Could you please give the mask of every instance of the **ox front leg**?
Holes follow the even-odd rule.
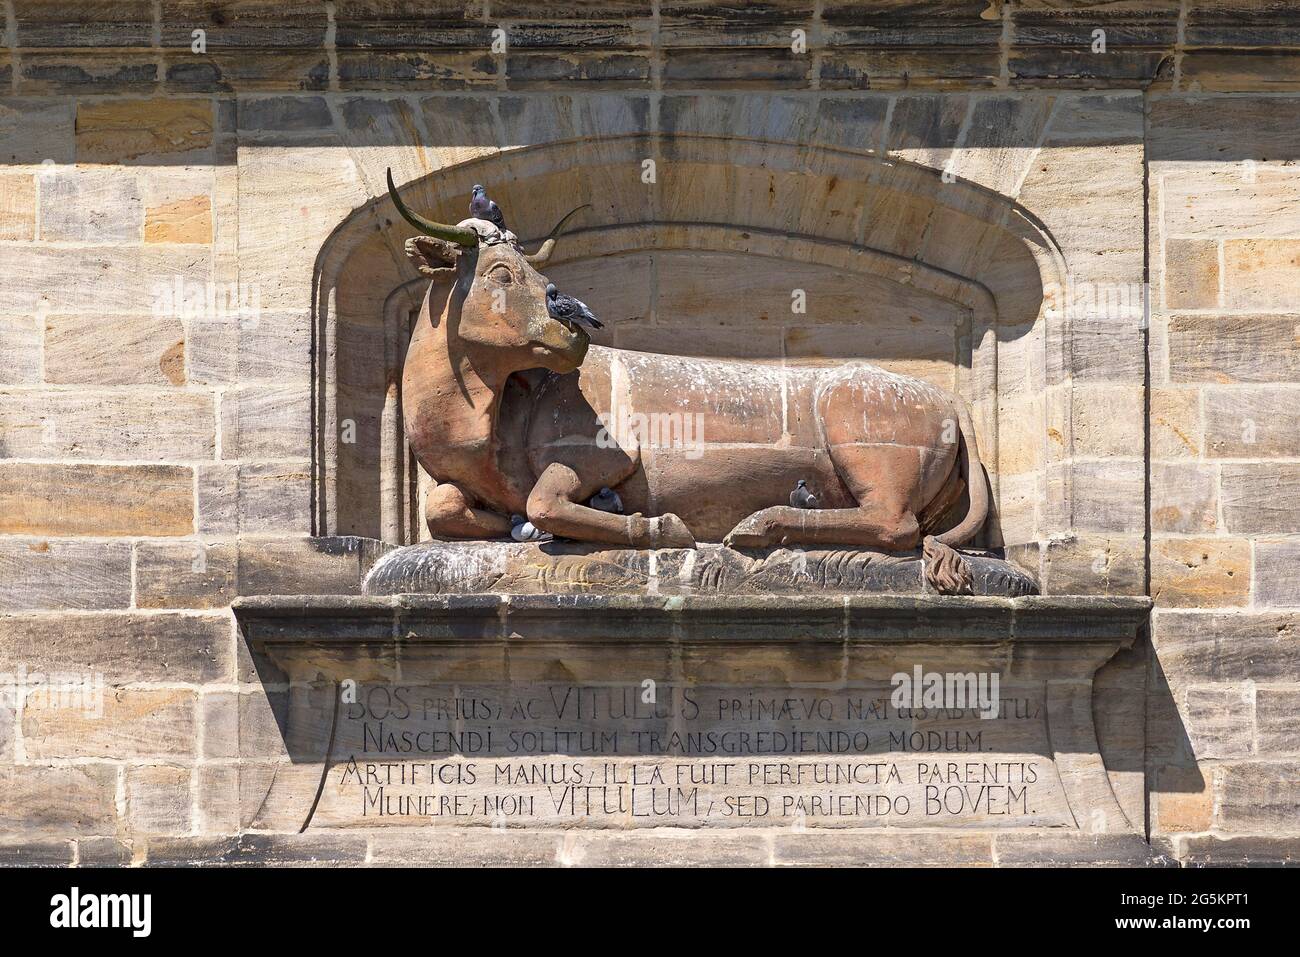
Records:
[[[892,551],[906,551],[916,547],[920,539],[919,522],[909,510],[869,505],[857,508],[808,510],[784,506],[771,507],[754,513],[738,523],[724,539],[724,545],[735,548],[757,548],[775,545],[855,545]]]
[[[453,483],[440,483],[429,490],[425,504],[425,517],[430,534],[436,539],[486,539],[509,536],[511,529],[509,517],[497,513],[473,507],[470,499],[464,491]]]
[[[612,514],[580,504],[608,481],[607,477],[591,476],[584,480],[569,466],[555,462],[544,469],[527,500],[527,516],[533,525],[556,536],[575,540],[641,548],[694,548],[696,543],[689,529],[679,517],[673,514],[647,518],[638,513],[631,515]]]

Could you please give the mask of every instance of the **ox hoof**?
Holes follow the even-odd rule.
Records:
[[[937,541],[933,536],[925,538],[923,545],[923,562],[926,581],[941,595],[969,595],[973,593],[973,579],[969,563],[954,549]]]
[[[696,548],[696,542],[688,526],[676,515],[671,512],[650,520],[651,547],[658,548]]]
[[[724,537],[723,544],[730,548],[761,548],[775,543],[776,534],[771,521],[760,513],[755,513],[742,520]]]

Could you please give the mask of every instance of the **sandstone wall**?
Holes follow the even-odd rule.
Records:
[[[773,2],[737,10],[665,0],[574,5],[449,2],[13,2],[0,57],[0,673],[103,674],[103,717],[24,698],[0,704],[0,857],[14,861],[136,862],[200,858],[388,860],[416,852],[410,837],[239,835],[241,803],[285,760],[273,717],[285,688],[258,680],[228,608],[235,595],[354,592],[379,546],[347,533],[374,535],[379,506],[369,500],[340,521],[335,504],[372,494],[381,473],[383,300],[409,277],[396,232],[349,244],[324,308],[313,299],[331,237],[342,224],[375,237],[386,166],[433,206],[463,164],[497,162],[502,175],[559,189],[565,164],[593,163],[592,138],[643,138],[645,153],[610,154],[600,180],[568,180],[571,189],[602,190],[606,225],[645,207],[661,222],[700,220],[700,202],[725,203],[724,222],[881,249],[971,278],[997,295],[1000,321],[976,333],[965,368],[928,334],[907,335],[909,314],[968,308],[902,297],[890,337],[854,313],[844,261],[782,245],[790,271],[746,270],[758,239],[725,250],[692,226],[664,227],[673,250],[603,261],[580,240],[557,268],[611,323],[615,345],[772,359],[881,358],[950,379],[976,399],[982,442],[993,442],[1000,541],[1052,591],[1153,595],[1152,643],[1122,659],[1098,682],[1097,724],[1144,729],[1146,764],[1113,774],[1127,813],[1146,818],[1152,839],[1182,861],[1293,858],[1300,835],[1300,657],[1294,625],[1300,598],[1300,332],[1298,20],[1282,1],[1168,0],[1122,4]],[[1150,281],[1150,326],[1085,310],[1055,320],[1041,288],[1025,288],[1026,264],[1055,261],[1062,279],[1123,289]],[[994,231],[973,196],[1033,213],[1057,247]],[[965,198],[897,193],[888,163],[952,173]],[[502,834],[486,839],[520,860],[581,860],[570,839]],[[770,308],[801,282],[847,307],[778,319]],[[206,302],[189,316],[167,298],[192,287],[257,303],[240,315]],[[663,187],[649,200],[629,155],[659,160]],[[528,208],[526,235],[542,234],[552,210]],[[540,194],[502,186],[511,210]],[[957,837],[928,859],[963,859]],[[341,421],[353,421],[361,440],[340,443]],[[846,190],[832,159],[865,185]],[[583,837],[596,860],[611,837]],[[1095,29],[1106,30],[1107,52],[1091,53]],[[712,295],[736,314],[699,307]]]

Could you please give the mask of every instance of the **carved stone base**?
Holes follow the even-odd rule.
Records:
[[[573,594],[748,595],[825,593],[917,595],[932,592],[924,581],[921,552],[895,553],[856,549],[803,549],[780,548],[740,552],[720,545],[703,545],[696,549],[614,549],[572,542],[516,543],[494,542],[427,542],[395,549],[378,561],[366,577],[362,590],[369,595],[416,594]],[[1034,594],[1037,590],[1032,577],[1008,562],[985,553],[969,552],[963,553],[972,570],[974,595],[1012,597]]]
[[[1093,722],[1093,676],[1103,664],[1132,643],[1150,608],[1148,599],[786,595],[750,596],[488,595],[237,599],[234,609],[259,676],[278,702],[274,727],[249,715],[241,734],[240,827],[263,834],[363,835],[374,858],[435,863],[842,863],[1161,863],[1119,801]],[[952,701],[940,706],[893,700],[894,676],[918,672],[997,677],[995,714]],[[1140,741],[1104,751],[1126,771],[1140,765]]]

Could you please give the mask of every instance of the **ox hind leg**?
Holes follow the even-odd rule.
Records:
[[[616,486],[627,475],[610,475],[592,465],[579,465],[584,475],[568,464],[553,462],[543,470],[528,498],[526,515],[535,526],[556,536],[577,540],[638,548],[694,548],[696,543],[689,529],[679,517],[671,513],[646,519],[641,514],[619,515],[588,507],[584,503],[603,486]]]
[[[428,490],[425,505],[425,520],[431,535],[436,539],[487,539],[508,536],[511,530],[510,520],[507,516],[472,506],[470,497],[454,483],[440,483]]]
[[[866,446],[843,445],[832,447],[831,456],[841,480],[859,505],[855,508],[806,510],[782,505],[758,511],[737,524],[723,541],[731,547],[764,547],[774,545],[852,545],[894,551],[911,550],[918,545],[921,535],[920,523],[911,505],[915,489],[899,481],[902,476],[916,476],[918,455],[915,447],[878,445]]]

